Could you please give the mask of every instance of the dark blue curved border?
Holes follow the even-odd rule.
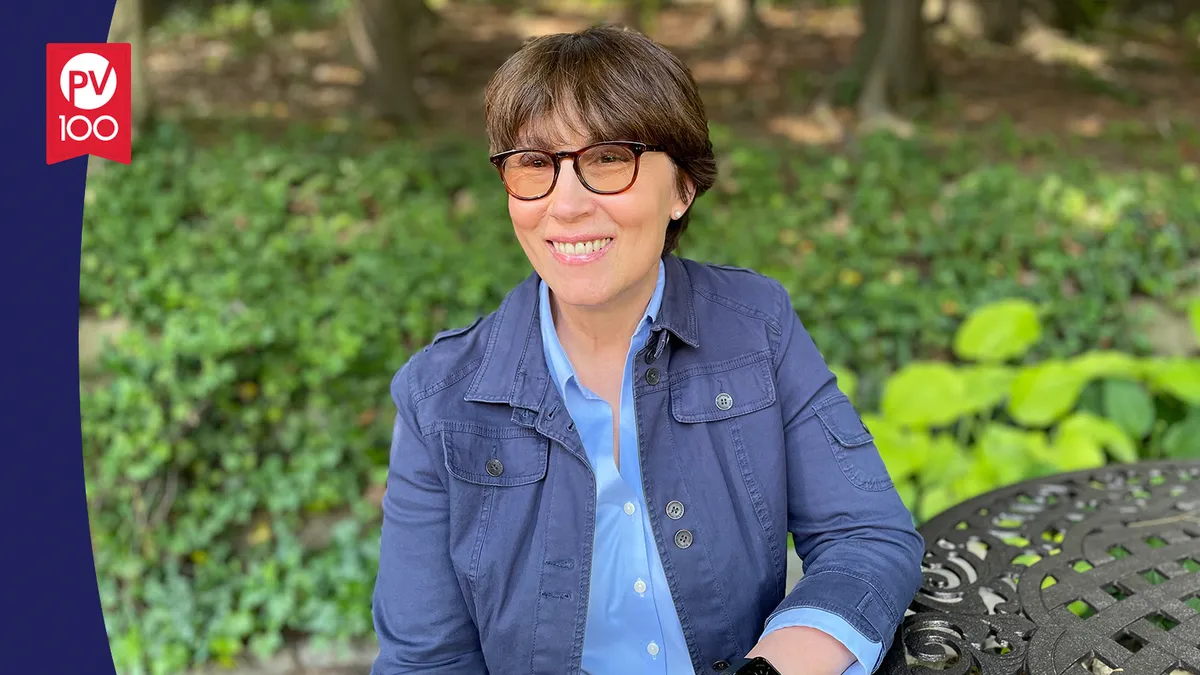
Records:
[[[115,675],[100,607],[88,525],[82,463],[77,336],[80,249],[86,157],[48,166],[45,160],[45,55],[47,42],[105,42],[116,0],[7,0],[0,3],[0,26],[6,27],[0,49],[3,76],[0,80],[0,243],[0,445],[0,606],[6,628],[0,635],[0,673]]]

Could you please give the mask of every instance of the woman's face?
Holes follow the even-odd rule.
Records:
[[[631,188],[619,194],[603,195],[593,193],[581,184],[570,159],[564,159],[553,192],[540,199],[526,202],[509,196],[509,211],[518,240],[535,270],[548,285],[559,303],[594,308],[618,306],[623,302],[644,303],[643,292],[648,293],[655,285],[668,222],[676,211],[683,212],[687,206],[677,190],[675,165],[665,153],[647,152],[641,156],[637,178]],[[550,151],[575,150],[588,145],[588,140],[576,132],[556,134],[567,141],[560,147],[544,148]]]

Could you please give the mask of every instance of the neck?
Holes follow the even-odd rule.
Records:
[[[601,355],[626,354],[629,348],[629,342],[646,311],[657,285],[658,270],[655,266],[646,277],[609,302],[599,306],[576,306],[560,302],[554,294],[550,292],[552,316],[559,339],[568,354],[588,357]]]

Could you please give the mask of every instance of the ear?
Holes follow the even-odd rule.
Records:
[[[678,212],[681,216],[690,206],[693,200],[696,191],[695,184],[691,177],[683,173],[683,184],[675,202],[672,206],[672,218],[676,220],[679,216],[674,215]]]

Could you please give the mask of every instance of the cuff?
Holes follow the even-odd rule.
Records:
[[[805,606],[777,612],[766,625],[763,636],[781,628],[790,627],[807,627],[822,631],[837,640],[855,657],[856,661],[843,671],[843,675],[868,675],[876,670],[883,652],[881,643],[869,640],[842,618],[833,613]]]

